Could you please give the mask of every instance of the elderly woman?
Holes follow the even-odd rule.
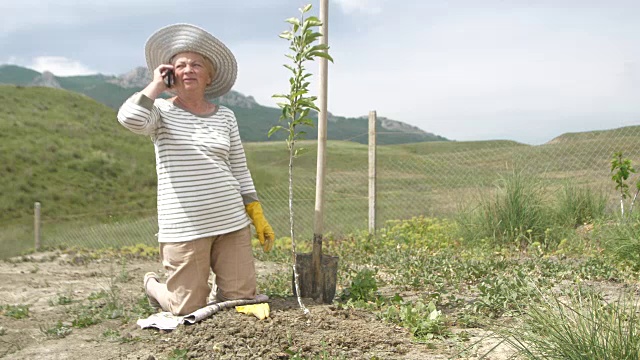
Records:
[[[265,252],[271,249],[275,236],[272,229],[264,217],[246,161],[234,113],[229,108],[211,103],[207,99],[221,96],[230,90],[236,80],[237,68],[235,57],[227,47],[205,30],[189,24],[177,24],[161,28],[148,39],[145,50],[148,69],[153,72],[153,79],[148,86],[125,101],[118,113],[118,121],[128,129],[137,134],[150,136],[155,148],[158,184],[157,195],[160,252],[168,277],[165,284],[160,283],[156,273],[147,273],[144,278],[144,288],[151,304],[177,315],[184,315],[205,306],[211,289],[208,282],[210,268],[216,275],[217,297],[219,301],[254,298],[256,294],[256,280],[249,225],[252,221]],[[166,90],[174,96],[167,99],[158,97]]]

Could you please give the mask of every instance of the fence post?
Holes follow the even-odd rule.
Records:
[[[35,251],[39,251],[41,244],[41,204],[40,202],[36,202],[34,208],[34,229]]]
[[[368,180],[369,190],[368,195],[369,201],[368,210],[368,230],[370,235],[375,233],[376,227],[376,118],[377,120],[376,111],[369,111],[368,140]]]

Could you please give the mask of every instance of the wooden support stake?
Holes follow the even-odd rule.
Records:
[[[323,290],[322,253],[323,229],[324,199],[324,189],[326,162],[327,120],[327,85],[328,63],[326,58],[319,58],[319,73],[320,83],[318,125],[318,152],[317,157],[316,190],[314,220],[314,230],[312,254],[313,282],[313,297],[316,299],[321,299]],[[322,35],[319,40],[321,44],[328,44],[328,0],[320,0],[320,21],[323,23],[319,30]]]
[[[369,171],[368,173],[369,195],[368,230],[370,235],[374,234],[376,230],[376,122],[377,118],[376,111],[369,111],[369,120],[368,156],[368,166]]]
[[[34,231],[35,247],[35,251],[39,251],[40,250],[41,242],[41,204],[38,202],[36,202],[34,208]]]

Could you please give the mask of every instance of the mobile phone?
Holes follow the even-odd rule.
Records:
[[[173,70],[170,69],[166,71],[164,76],[163,78],[165,85],[169,88],[170,88],[174,85],[175,81],[175,78]]]

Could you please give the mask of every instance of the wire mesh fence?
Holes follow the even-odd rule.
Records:
[[[542,145],[532,146],[510,141],[431,142],[378,146],[377,151],[376,181],[377,227],[381,226],[388,220],[406,219],[415,216],[451,217],[478,198],[495,190],[496,182],[516,170],[544,184],[550,197],[567,182],[580,186],[586,186],[603,192],[610,198],[611,208],[615,206],[617,197],[614,184],[611,179],[610,164],[614,152],[620,151],[635,164],[640,164],[640,125],[609,130],[584,133],[566,134]],[[324,231],[325,236],[339,236],[367,229],[368,215],[368,157],[366,145],[343,142],[330,142],[329,147],[334,150],[328,154],[325,184]],[[156,245],[157,228],[156,210],[128,211],[112,214],[96,212],[69,217],[56,217],[48,214],[44,203],[41,235],[43,246],[92,247],[99,248],[141,244]],[[312,239],[316,187],[315,170],[316,149],[309,147],[308,151],[297,160],[307,165],[294,167],[294,214],[296,238],[303,241]],[[288,182],[279,181],[264,185],[257,181],[256,186],[267,217],[278,237],[289,236]],[[33,247],[34,241],[33,219],[20,219],[0,225],[0,257],[11,256]],[[283,158],[284,152],[278,152],[276,157],[249,166],[253,171],[260,167],[278,167],[285,172],[288,159]]]

